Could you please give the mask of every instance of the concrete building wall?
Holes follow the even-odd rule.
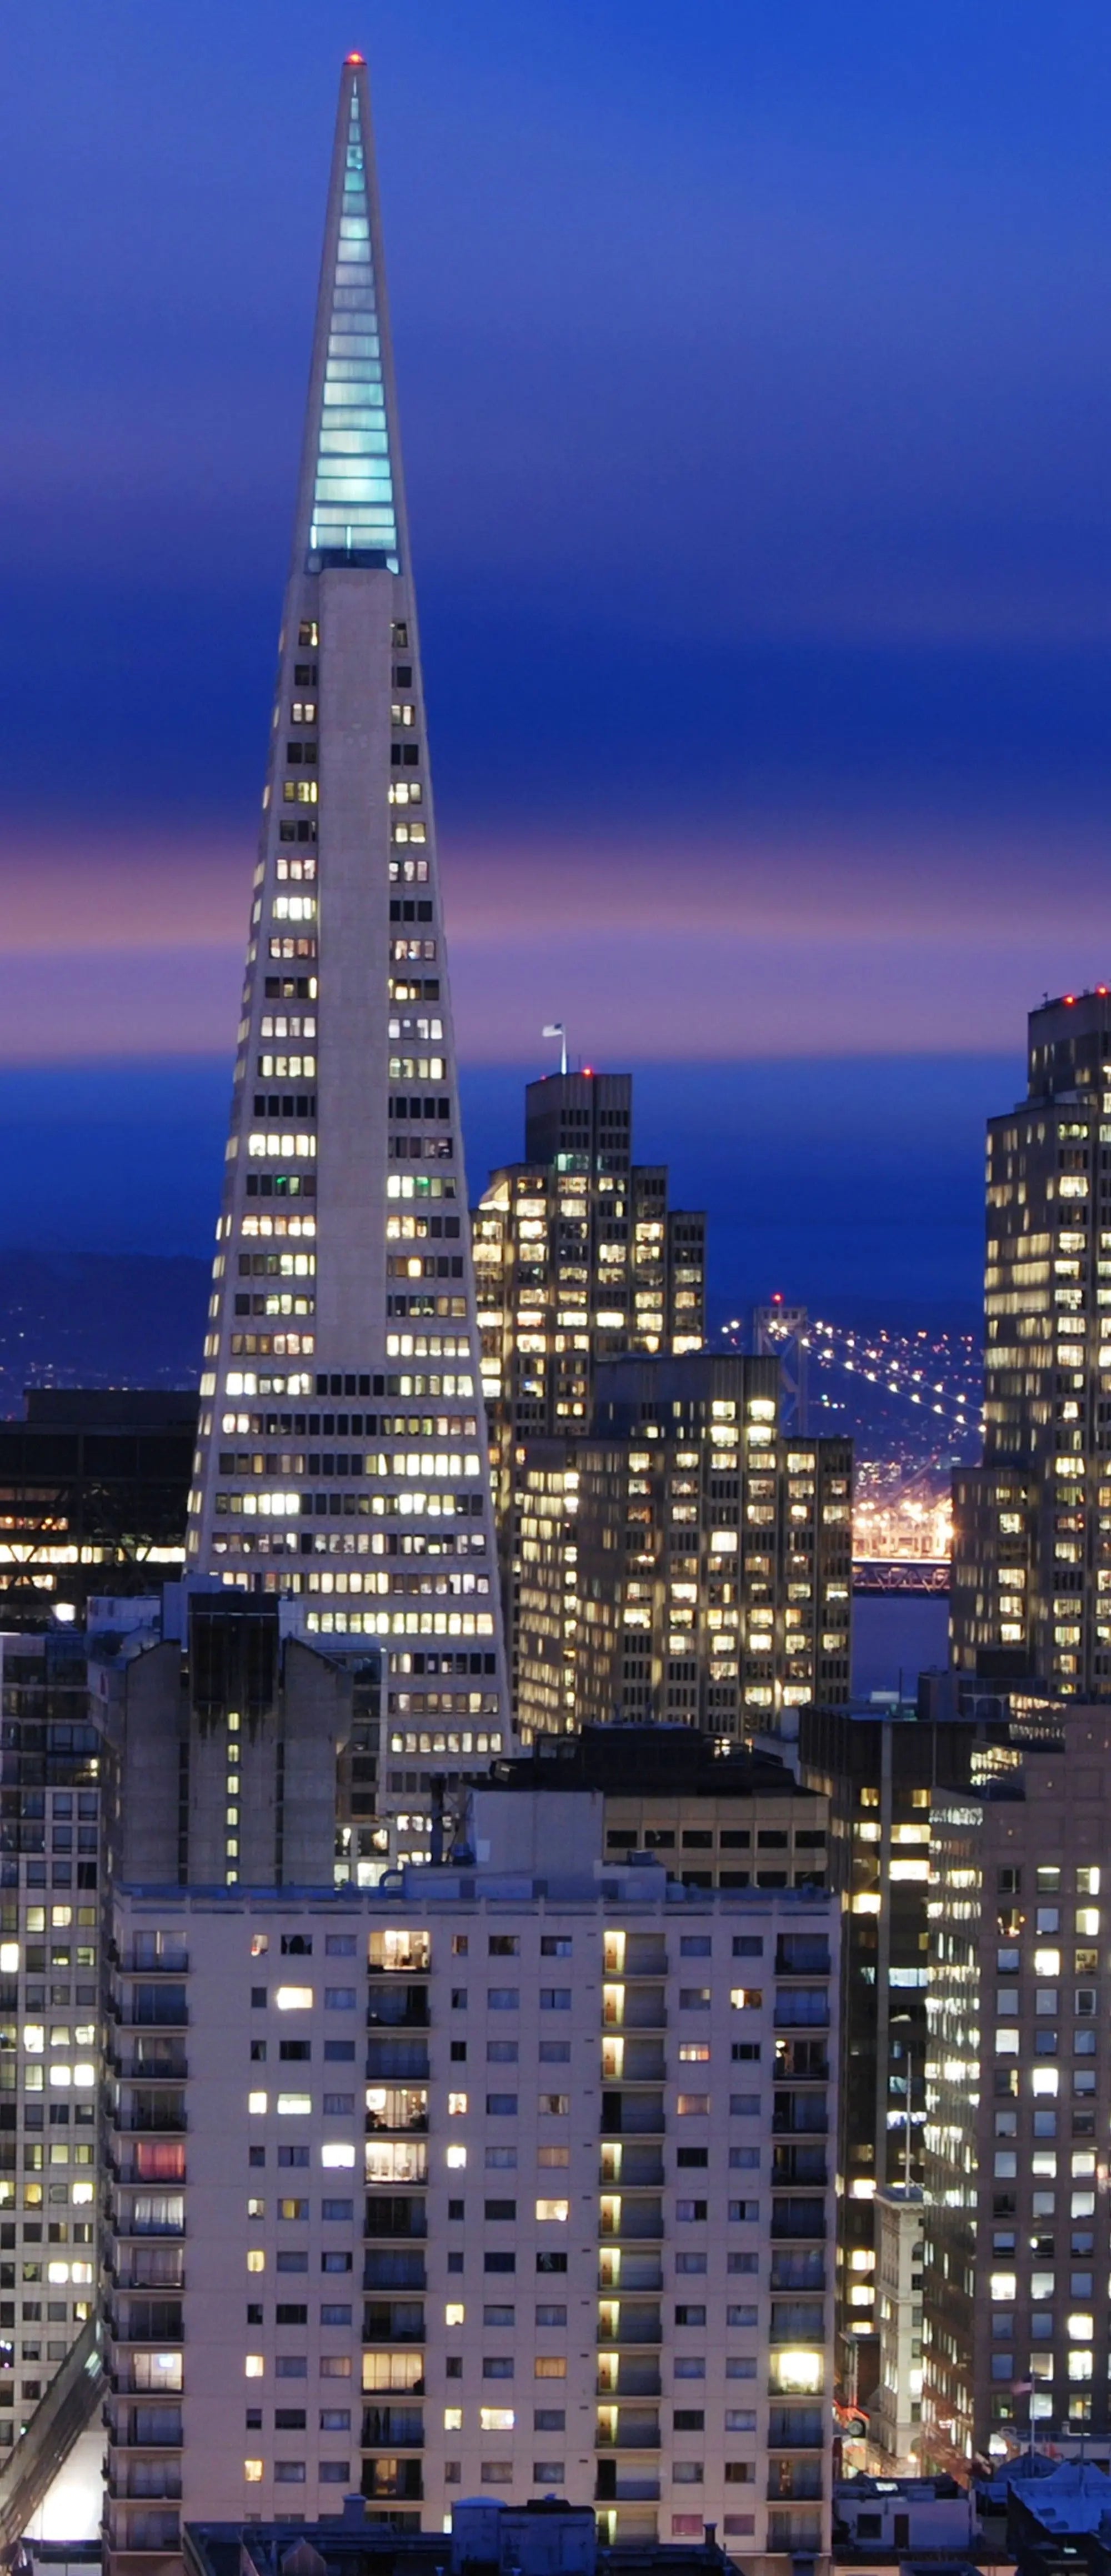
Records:
[[[518,2503],[550,2486],[599,2509],[608,2532],[685,2538],[711,2520],[747,2555],[828,2548],[833,2178],[821,2129],[796,2138],[788,2112],[802,2090],[833,2116],[825,2055],[836,2007],[837,1909],[822,1895],[667,1890],[657,1869],[592,1862],[584,1835],[576,1875],[408,1870],[402,1886],[362,1897],[266,1892],[117,1896],[120,2032],[160,1976],[185,2071],[163,2094],[164,2135],[140,2127],[126,2055],[116,2096],[106,2298],[110,2342],[113,2565],[123,2569],[158,2530],[174,2563],[178,2481],[185,2517],[333,2509],[351,2484],[406,2521],[437,2525],[459,2495],[494,2486]],[[181,2267],[156,2311],[138,2274],[152,2248]]]
[[[935,1814],[928,2091],[923,2437],[939,2467],[972,2453],[998,2456],[1030,2431],[1108,2435],[1108,2202],[1102,2179],[1111,2113],[1111,2074],[1106,2043],[1108,1957],[1107,1858],[1111,1828],[1111,1714],[1097,1706],[1061,1708],[1056,1742],[1012,1742],[979,1792],[939,1800]]]

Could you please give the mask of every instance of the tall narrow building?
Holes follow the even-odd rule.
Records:
[[[525,1443],[579,1436],[590,1426],[597,1363],[626,1353],[678,1355],[700,1349],[705,1335],[705,1215],[668,1207],[668,1170],[632,1161],[632,1076],[589,1071],[548,1076],[526,1086],[524,1161],[495,1170],[473,1218],[483,1383],[488,1419],[503,1602],[515,1709],[521,1684],[517,1652],[521,1612]]]
[[[307,1635],[382,1643],[385,1751],[422,1758],[500,1749],[505,1718],[503,1654],[454,1049],[365,64],[352,54],[342,73],[303,453],[252,908],[188,1535],[188,1570],[241,1588],[286,1596],[285,1618]]]
[[[955,1475],[952,1626],[953,1663],[987,1681],[1031,1675],[1064,1697],[1111,1698],[1111,1281],[1111,997],[1102,988],[1050,1001],[1030,1014],[1028,1097],[988,1125],[984,1465]]]

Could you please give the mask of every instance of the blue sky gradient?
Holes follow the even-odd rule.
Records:
[[[980,1275],[980,1131],[1042,991],[1106,979],[1111,958],[1111,481],[1110,18],[1097,0],[905,0],[806,0],[615,1],[589,14],[547,0],[413,11],[394,0],[158,0],[59,0],[9,25],[0,120],[0,224],[19,251],[6,276],[0,685],[14,753],[0,834],[0,1110],[21,1186],[3,1221],[29,1241],[71,1225],[84,1240],[194,1243],[223,1105],[285,567],[338,65],[353,43],[370,54],[444,863],[472,1105],[471,1166],[484,1166],[545,1018],[562,1013],[592,1057],[640,1066],[672,1160],[713,1203],[723,1276],[875,1281],[879,1293],[961,1294]],[[91,1188],[84,1139],[108,1136],[117,1182]],[[914,1244],[911,1156],[930,1212]]]

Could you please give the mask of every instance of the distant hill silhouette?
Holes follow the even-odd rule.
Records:
[[[0,1251],[0,1414],[21,1415],[25,1387],[39,1385],[192,1388],[199,1377],[209,1279],[209,1263],[192,1257]]]

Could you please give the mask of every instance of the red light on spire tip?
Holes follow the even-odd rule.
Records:
[[[360,52],[352,52],[345,58],[347,66],[364,66],[365,59]]]

